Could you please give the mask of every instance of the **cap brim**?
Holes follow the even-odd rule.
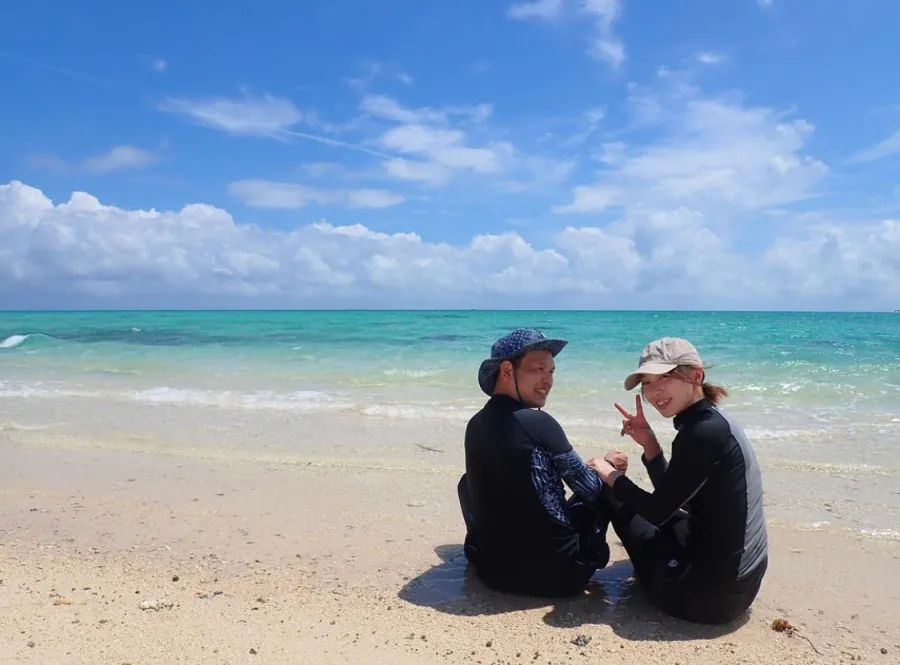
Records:
[[[483,361],[479,367],[478,376],[479,387],[488,395],[492,395],[495,387],[500,364],[509,358],[491,358]],[[546,339],[524,346],[515,356],[523,355],[527,352],[537,350],[548,350],[554,358],[566,347],[569,341],[560,339]]]
[[[641,381],[642,375],[660,375],[665,374],[677,368],[677,364],[649,362],[641,366],[634,372],[626,377],[624,384],[626,390],[633,390]]]
[[[566,346],[568,342],[567,340],[557,339],[546,339],[524,346],[519,355],[536,350],[546,350],[550,352],[553,357],[557,356]]]

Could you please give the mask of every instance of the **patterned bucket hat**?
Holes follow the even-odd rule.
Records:
[[[500,365],[503,361],[517,358],[532,350],[547,350],[555,357],[568,344],[567,340],[547,338],[543,333],[535,329],[519,328],[497,340],[493,345],[491,351],[491,357],[481,363],[478,373],[478,383],[483,392],[491,396],[494,390]]]

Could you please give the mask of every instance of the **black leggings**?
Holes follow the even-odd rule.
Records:
[[[625,547],[635,571],[635,575],[655,603],[665,612],[677,618],[701,624],[724,624],[736,619],[745,612],[755,600],[767,567],[767,559],[763,559],[751,574],[740,580],[712,576],[699,565],[694,563],[685,555],[685,545],[688,525],[685,512],[679,513],[659,529],[628,508],[619,504],[607,494],[607,500],[615,503],[612,521],[613,528]]]
[[[457,485],[458,496],[466,528],[464,550],[466,558],[474,565],[479,576],[486,585],[500,591],[520,595],[543,597],[567,597],[576,595],[584,590],[594,572],[605,567],[609,561],[610,553],[606,538],[610,517],[608,504],[603,502],[600,508],[582,502],[573,497],[567,502],[567,511],[575,529],[580,535],[578,553],[570,559],[556,559],[544,561],[527,561],[527,553],[518,561],[488,562],[480,553],[476,533],[475,521],[464,474]]]

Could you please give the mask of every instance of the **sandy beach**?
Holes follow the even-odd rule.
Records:
[[[0,550],[0,663],[191,663],[573,663],[786,663],[899,662],[900,544],[896,540],[772,525],[770,570],[752,613],[735,625],[709,629],[667,619],[650,607],[630,578],[631,568],[612,531],[613,560],[582,597],[559,602],[507,597],[486,590],[467,569],[461,551],[462,532],[454,490],[461,457],[451,440],[436,446],[408,446],[406,458],[389,465],[374,458],[250,460],[159,450],[126,450],[129,442],[79,440],[35,431],[0,431],[0,488],[3,535]],[[793,635],[773,631],[770,624],[781,617],[797,628]]]

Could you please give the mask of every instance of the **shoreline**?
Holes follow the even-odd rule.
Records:
[[[770,569],[753,610],[739,625],[711,629],[669,619],[650,607],[630,579],[630,565],[611,530],[612,564],[598,573],[588,594],[559,602],[503,596],[485,589],[464,565],[454,474],[405,469],[320,466],[184,458],[143,452],[36,447],[3,439],[0,490],[4,535],[0,555],[3,568],[0,661],[35,663],[168,663],[178,657],[189,663],[457,663],[567,663],[583,659],[622,663],[779,663],[900,662],[894,615],[900,599],[900,542],[824,531],[802,531],[770,525]],[[800,630],[794,637],[772,631],[770,623],[784,617]],[[800,635],[809,638],[821,656]]]

